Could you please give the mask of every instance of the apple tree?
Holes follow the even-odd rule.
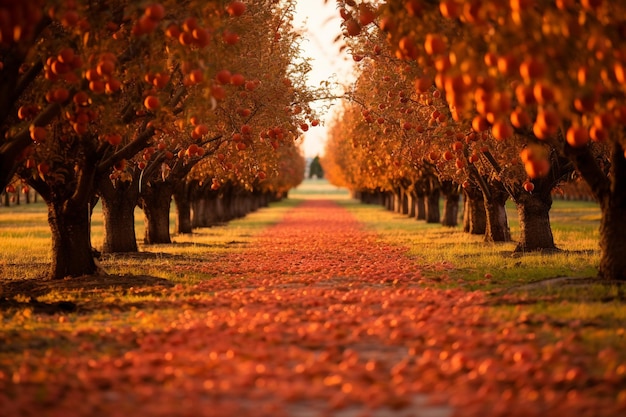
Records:
[[[23,56],[16,72],[17,81],[10,93],[8,115],[3,121],[2,157],[19,154],[1,169],[9,175],[15,170],[47,201],[53,240],[53,260],[50,275],[54,278],[95,273],[97,268],[92,255],[89,234],[90,208],[95,200],[96,182],[104,195],[106,180],[115,186],[122,184],[138,186],[129,167],[135,164],[134,158],[146,149],[157,148],[164,142],[164,147],[158,157],[167,160],[174,150],[189,148],[188,137],[181,136],[176,122],[183,116],[188,103],[203,103],[210,109],[227,94],[217,82],[202,83],[220,70],[207,49],[215,37],[226,43],[236,43],[237,39],[227,28],[247,11],[243,2],[191,2],[183,7],[175,1],[159,3],[119,1],[102,3],[82,2],[31,2],[41,11],[38,26],[29,32],[30,38],[16,34],[15,24],[13,39],[2,44],[3,69],[14,70],[13,58]],[[12,53],[19,47],[26,51],[21,55]]]
[[[618,253],[623,252],[624,240],[615,230],[621,230],[624,207],[621,189],[623,159],[623,99],[624,71],[623,66],[624,6],[621,2],[561,0],[557,1],[463,2],[448,0],[437,2],[415,0],[410,2],[390,1],[377,8],[377,24],[387,35],[391,46],[425,70],[422,78],[430,79],[443,92],[455,119],[471,122],[483,130],[490,130],[493,139],[519,143],[524,167],[538,194],[543,187],[537,187],[538,179],[547,177],[554,167],[571,163],[592,186],[603,212],[600,244],[603,255],[598,274],[603,278],[624,279],[625,266]],[[545,217],[545,207],[537,206],[519,214],[522,221]],[[553,177],[558,180],[560,172],[554,172]],[[348,9],[355,2],[345,2]]]

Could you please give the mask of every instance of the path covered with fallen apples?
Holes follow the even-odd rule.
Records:
[[[214,277],[192,287],[172,287],[169,296],[155,302],[174,308],[175,314],[162,312],[157,308],[135,310],[126,327],[108,327],[105,322],[97,329],[49,331],[50,337],[65,340],[41,358],[26,351],[13,368],[0,368],[0,416],[265,416],[415,417],[474,416],[609,416],[626,415],[626,394],[615,387],[624,387],[624,375],[610,363],[610,351],[602,357],[586,352],[574,329],[547,322],[544,327],[526,325],[543,318],[525,314],[495,312],[488,293],[438,287],[423,276],[427,269],[435,270],[439,265],[423,265],[406,254],[407,248],[386,244],[365,228],[338,202],[308,199],[288,212],[282,221],[263,232],[247,249],[187,266],[179,273],[204,271]],[[99,352],[97,343],[105,338],[118,344],[117,352]]]

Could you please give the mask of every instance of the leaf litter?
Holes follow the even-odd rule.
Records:
[[[518,309],[506,315],[490,305],[488,292],[435,287],[432,278],[421,275],[424,267],[445,274],[454,266],[448,263],[423,267],[407,256],[406,248],[386,244],[364,229],[347,210],[328,200],[308,200],[287,212],[282,221],[268,228],[244,251],[236,248],[203,261],[171,266],[173,273],[204,273],[211,278],[193,285],[162,286],[161,296],[129,309],[102,311],[97,319],[83,312],[39,316],[23,312],[3,317],[4,330],[0,332],[0,416],[125,416],[139,413],[144,416],[275,416],[396,417],[618,415],[626,414],[626,368],[623,327],[608,337],[609,344],[596,348],[585,342],[587,326],[565,326]]]

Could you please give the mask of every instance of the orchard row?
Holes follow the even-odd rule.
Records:
[[[133,214],[139,204],[146,214],[146,243],[169,242],[169,208],[173,196],[178,210],[177,232],[190,232],[192,228],[238,216],[284,194],[303,179],[304,160],[297,143],[303,132],[320,123],[308,103],[327,95],[326,90],[306,87],[306,75],[310,68],[300,49],[301,39],[292,26],[295,1],[266,0],[250,2],[216,0],[179,2],[172,0],[156,2],[117,0],[102,2],[83,1],[28,0],[0,4],[0,185],[10,193],[32,188],[47,202],[52,237],[53,260],[50,275],[55,278],[96,273],[89,235],[91,209],[96,201],[102,201],[105,227],[104,252],[137,251]]]
[[[395,195],[399,207],[409,199],[418,201],[427,196],[437,205],[440,192],[446,196],[444,223],[455,224],[460,192],[464,194],[467,232],[484,233],[487,241],[511,240],[504,205],[511,198],[518,208],[521,232],[517,251],[554,250],[549,214],[553,193],[560,184],[576,179],[599,203],[603,214],[600,229],[601,262],[598,275],[605,279],[626,280],[626,238],[622,230],[626,230],[626,3],[597,0],[468,0],[360,2],[340,0],[339,5],[346,40],[360,71],[350,99],[332,126],[324,163],[325,173],[335,184],[343,185],[368,198],[381,194]],[[437,207],[427,203],[425,216],[438,215]]]

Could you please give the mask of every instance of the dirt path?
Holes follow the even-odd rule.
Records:
[[[243,251],[184,268],[215,274],[215,278],[191,288],[168,289],[175,314],[154,309],[134,311],[127,328],[106,328],[79,347],[76,354],[67,351],[47,356],[45,378],[40,369],[42,358],[25,358],[17,373],[0,375],[0,416],[225,416],[445,417],[455,415],[523,416],[616,415],[621,404],[585,369],[586,363],[576,359],[575,341],[547,345],[540,335],[525,330],[523,318],[504,319],[495,317],[486,305],[484,293],[423,287],[419,265],[404,255],[404,249],[381,243],[344,209],[332,201],[310,200],[289,211],[283,221],[268,229]],[[121,348],[103,356],[96,348],[100,337],[112,338]]]

